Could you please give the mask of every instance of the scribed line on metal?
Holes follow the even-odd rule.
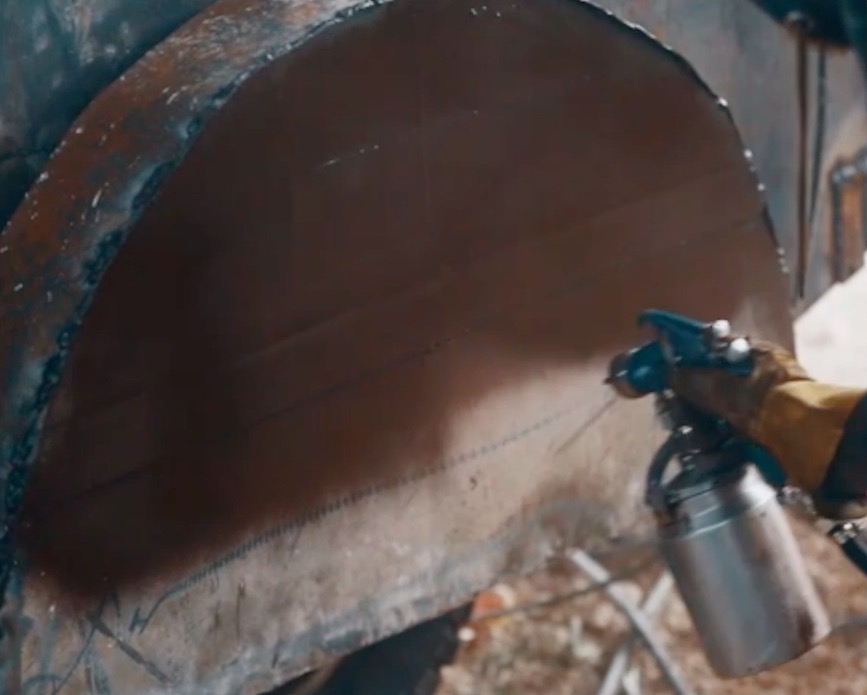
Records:
[[[135,610],[129,628],[131,632],[142,633],[165,601],[188,590],[208,577],[230,565],[253,550],[290,532],[308,525],[381,493],[395,490],[438,474],[484,458],[539,432],[575,412],[587,403],[584,398],[575,403],[493,442],[481,445],[465,453],[446,458],[410,474],[373,484],[336,498],[318,509],[293,520],[279,524],[243,543],[169,588],[161,595],[147,611]],[[597,422],[617,403],[615,398],[607,398],[603,405],[580,426],[579,430],[585,430]]]

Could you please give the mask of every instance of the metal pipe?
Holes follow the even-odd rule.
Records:
[[[616,695],[628,668],[636,638],[634,631],[626,637],[610,662],[608,669],[597,691],[597,695]],[[673,576],[667,571],[663,571],[647,595],[641,606],[641,612],[650,620],[656,617],[660,612],[669,596],[674,585]]]
[[[605,592],[613,603],[621,610],[639,636],[643,640],[659,667],[664,677],[677,695],[694,695],[694,691],[689,687],[645,615],[623,594],[622,589],[615,584],[605,587]],[[569,559],[594,582],[605,582],[611,577],[608,571],[582,550],[578,549],[568,554]]]

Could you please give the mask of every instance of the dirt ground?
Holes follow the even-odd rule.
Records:
[[[454,663],[442,669],[438,695],[582,695],[596,693],[615,653],[632,634],[624,617],[604,595],[598,592],[530,610],[520,610],[500,617],[473,622],[462,630],[462,645]],[[835,632],[829,639],[800,659],[756,677],[725,681],[715,676],[704,659],[689,618],[675,590],[670,591],[653,625],[662,643],[666,645],[689,685],[700,695],[852,695],[867,693],[867,580],[849,565],[836,547],[806,524],[793,520],[807,563],[827,606]],[[800,361],[819,379],[867,387],[867,272],[861,272],[843,285],[834,288],[800,319],[796,328]],[[584,588],[590,582],[568,563],[560,562],[533,576],[493,588],[478,598],[475,611],[479,614],[538,602]],[[613,572],[645,558],[650,565],[619,584],[636,602],[641,602],[662,572],[650,546],[598,558]],[[634,647],[620,692],[626,695],[654,695],[672,692],[641,644]]]

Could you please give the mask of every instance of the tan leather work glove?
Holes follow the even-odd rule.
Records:
[[[867,399],[864,390],[819,383],[809,377],[790,352],[770,342],[753,341],[755,368],[750,376],[744,377],[713,369],[674,369],[671,379],[673,390],[685,400],[702,409],[725,419],[741,434],[764,446],[776,459],[790,483],[812,494],[818,514],[833,518],[854,518],[867,515]]]

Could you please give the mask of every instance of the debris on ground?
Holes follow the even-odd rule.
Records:
[[[480,595],[474,608],[475,618],[461,632],[462,643],[454,663],[441,669],[441,684],[436,695],[589,695],[597,692],[613,657],[633,634],[623,613],[600,591],[530,610],[514,609],[545,602],[555,596],[572,594],[593,584],[579,570],[559,561],[538,574],[498,586]],[[689,617],[675,589],[671,592],[653,625],[658,636],[697,695],[846,695],[867,691],[867,582],[830,542],[807,525],[794,521],[805,557],[837,631],[830,639],[802,658],[756,677],[725,681],[718,678],[707,665]],[[636,641],[619,692],[627,694],[664,695],[673,692],[642,645]],[[638,606],[663,570],[661,563],[655,563],[640,573],[618,584]],[[486,619],[478,617],[492,612],[496,617]]]

